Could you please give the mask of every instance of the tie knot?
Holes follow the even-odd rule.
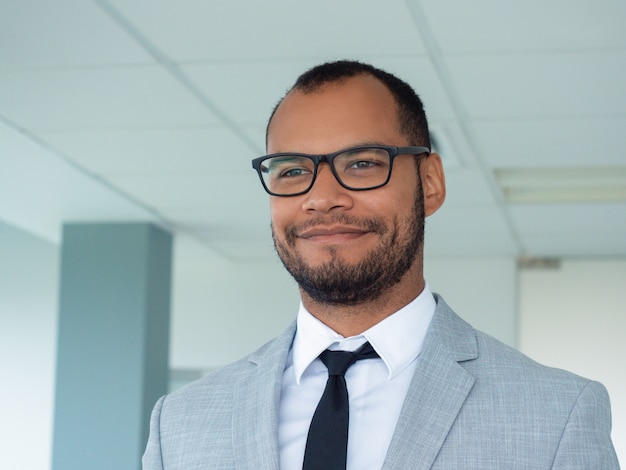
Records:
[[[349,367],[354,364],[357,360],[373,358],[379,357],[369,342],[367,342],[357,350],[353,352],[347,351],[336,351],[326,350],[321,353],[319,357],[326,366],[327,367],[329,376],[343,376]]]

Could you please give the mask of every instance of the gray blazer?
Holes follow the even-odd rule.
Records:
[[[385,470],[431,469],[620,469],[610,436],[611,421],[609,399],[605,388],[600,384],[563,371],[542,366],[485,334],[477,331],[455,314],[440,297],[436,295],[437,307],[430,327],[383,466]],[[244,359],[223,368],[159,400],[153,411],[149,441],[143,459],[143,470],[171,469],[190,470],[198,469],[251,470],[279,469],[279,457],[277,441],[278,411],[283,370],[295,330],[294,323],[284,333]]]

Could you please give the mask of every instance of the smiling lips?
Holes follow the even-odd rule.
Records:
[[[315,227],[305,230],[298,234],[298,237],[310,241],[321,243],[334,243],[352,240],[370,232],[369,230],[347,226],[334,226],[330,227]]]

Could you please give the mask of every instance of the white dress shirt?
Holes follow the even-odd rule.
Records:
[[[301,470],[308,431],[312,417],[325,387],[328,376],[326,367],[317,356],[326,349],[354,351],[368,340],[381,358],[357,361],[345,374],[349,396],[349,433],[347,457],[347,470],[379,470],[382,466],[407,391],[415,369],[415,365],[436,306],[434,298],[427,284],[421,294],[409,304],[372,327],[360,335],[346,338],[337,333],[312,316],[301,303],[297,318],[297,330],[283,376],[279,423],[280,469],[285,470]]]

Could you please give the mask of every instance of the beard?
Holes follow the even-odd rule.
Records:
[[[285,241],[278,240],[272,226],[272,235],[277,253],[283,264],[302,290],[314,300],[322,304],[350,306],[361,304],[376,299],[393,286],[397,284],[411,267],[423,244],[425,219],[423,189],[419,181],[411,214],[397,221],[392,228],[376,218],[357,219],[345,214],[337,214],[331,218],[315,219],[301,225],[288,227],[285,232]],[[378,235],[380,242],[363,259],[355,263],[347,263],[337,256],[338,249],[331,246],[327,248],[331,256],[330,260],[318,266],[312,266],[306,263],[295,247],[298,231],[322,223],[339,223],[363,228]]]

